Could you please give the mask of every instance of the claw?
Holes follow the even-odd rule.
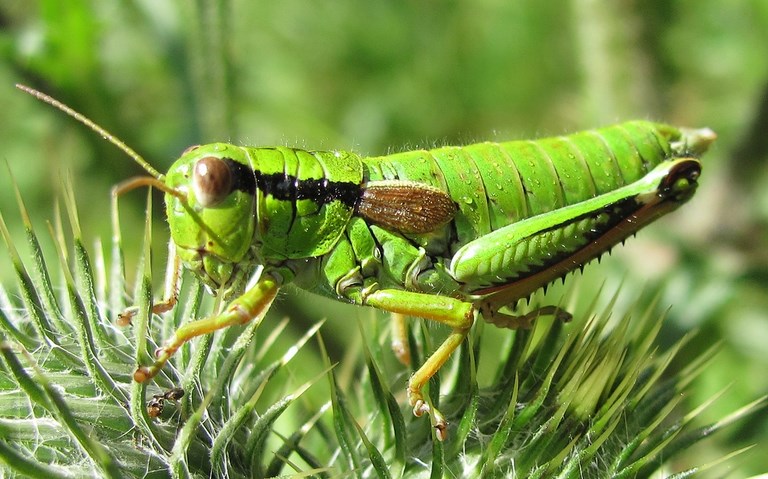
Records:
[[[162,347],[157,348],[154,353],[156,360],[151,366],[139,366],[134,373],[133,376],[134,381],[141,383],[153,378],[162,369],[165,364],[179,347],[169,346],[167,345]]]
[[[432,412],[433,426],[435,430],[435,435],[438,440],[442,442],[446,440],[448,436],[448,423],[442,414],[434,408]]]
[[[151,368],[144,366],[139,366],[134,373],[133,376],[134,381],[138,383],[142,383],[154,376],[153,372],[152,372]]]
[[[431,419],[432,425],[435,430],[435,435],[438,440],[442,442],[448,437],[448,422],[440,411],[430,406],[421,396],[421,392],[409,391],[410,401],[413,406],[413,416],[420,417],[425,414],[429,415]]]
[[[413,407],[413,412],[414,416],[419,417],[426,413],[429,414],[430,412],[430,407],[423,399],[419,399],[414,402]]]
[[[116,324],[121,327],[126,327],[131,325],[132,319],[138,312],[138,307],[131,307],[126,309],[122,312],[117,315]]]
[[[131,326],[132,318],[138,314],[139,310],[138,306],[133,306],[126,309],[117,315],[116,324],[121,327]],[[159,303],[154,304],[151,310],[153,314],[162,314],[171,310],[176,304],[176,296]]]

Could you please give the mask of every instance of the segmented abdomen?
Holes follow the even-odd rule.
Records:
[[[638,180],[670,155],[670,142],[680,138],[680,132],[673,127],[641,121],[634,121],[618,125],[576,133],[571,135],[537,140],[499,143],[481,143],[464,147],[445,147],[428,151],[423,150],[365,159],[366,175],[369,180],[396,179],[424,182],[448,192],[460,209],[444,234],[450,236],[450,254],[463,244],[499,228],[526,218],[580,202]]]

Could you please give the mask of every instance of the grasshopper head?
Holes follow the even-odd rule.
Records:
[[[252,243],[255,219],[255,178],[244,150],[233,145],[215,144],[188,148],[172,166],[168,174],[164,177],[136,152],[105,129],[78,112],[48,95],[26,86],[17,84],[18,88],[71,116],[96,132],[123,151],[143,168],[150,176],[130,179],[114,188],[113,195],[117,196],[138,186],[152,186],[164,191],[172,239],[185,266],[197,273],[208,286],[216,290],[231,283],[241,268]],[[246,264],[250,270],[253,264]]]
[[[215,290],[228,285],[242,263],[249,260],[248,256],[252,245],[255,223],[254,174],[244,150],[233,145],[217,143],[188,148],[172,166],[165,178],[167,187],[184,194],[176,196],[166,193],[165,201],[172,240],[176,244],[178,253],[185,266],[197,274],[207,286]]]

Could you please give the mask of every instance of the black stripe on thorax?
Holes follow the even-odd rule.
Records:
[[[278,200],[292,201],[309,199],[321,205],[335,201],[339,201],[350,207],[354,207],[362,196],[362,186],[356,183],[331,181],[326,178],[312,179],[300,179],[294,176],[281,173],[266,174],[257,170],[253,170],[243,164],[227,158],[227,162],[232,172],[234,181],[233,188],[254,195],[257,187],[264,195],[269,195]]]

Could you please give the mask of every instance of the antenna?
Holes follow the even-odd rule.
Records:
[[[80,113],[59,101],[46,94],[25,85],[19,84],[15,84],[17,88],[62,111],[80,122],[97,133],[124,152],[136,162],[153,177],[159,181],[150,183],[156,187],[162,180],[163,175],[155,169],[135,151],[108,131]],[[162,190],[168,192],[169,188],[166,187]]]

